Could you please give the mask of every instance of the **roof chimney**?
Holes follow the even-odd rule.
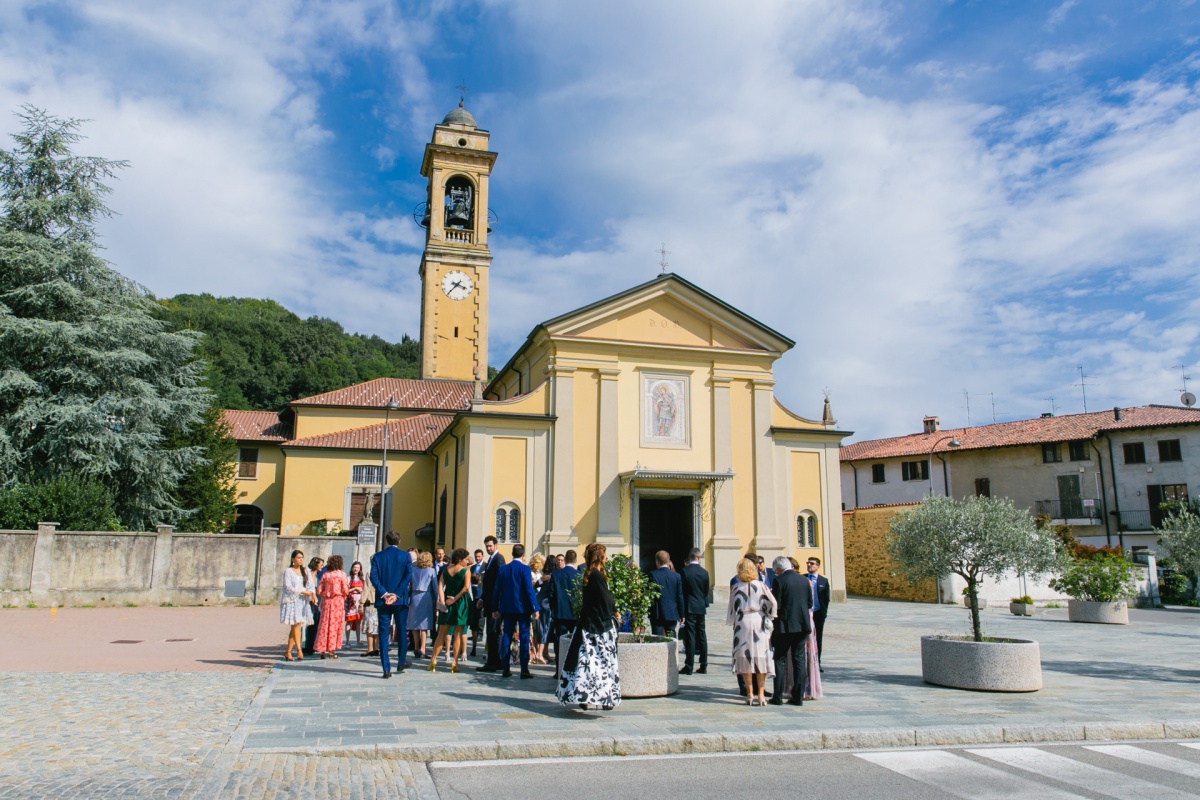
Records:
[[[1040,416],[1042,419],[1053,418],[1054,416],[1053,412],[1042,412]]]
[[[1121,411],[1120,407],[1113,407],[1114,421],[1121,421]]]
[[[938,416],[927,416],[923,418],[923,427],[925,435],[937,432],[940,428],[940,422]]]

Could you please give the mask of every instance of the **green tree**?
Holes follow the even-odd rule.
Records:
[[[653,602],[660,594],[659,587],[639,569],[638,565],[628,555],[620,554],[610,558],[607,565],[609,585],[618,612],[629,615],[630,630],[638,640],[643,640],[647,615]]]
[[[202,422],[183,434],[170,437],[167,443],[172,448],[198,448],[203,455],[185,473],[175,494],[176,503],[184,511],[175,523],[184,531],[212,533],[226,531],[233,519],[237,495],[235,481],[237,445],[227,424],[223,421],[220,410],[214,406],[206,410]]]
[[[1077,600],[1111,603],[1132,596],[1136,591],[1136,584],[1133,575],[1133,567],[1121,556],[1106,551],[1075,558],[1066,566],[1061,576],[1051,579],[1048,585],[1055,590],[1062,592]]]
[[[1200,511],[1189,505],[1183,505],[1177,509],[1164,519],[1158,531],[1161,543],[1165,548],[1174,567],[1181,572],[1193,576],[1200,574]]]
[[[144,289],[113,271],[97,253],[94,222],[110,214],[102,199],[111,190],[103,183],[125,163],[74,155],[80,121],[59,119],[28,105],[18,115],[24,126],[12,151],[0,150],[0,484],[45,482],[68,473],[96,479],[114,491],[116,511],[127,527],[143,529],[158,521],[173,521],[181,513],[174,493],[186,474],[204,458],[202,447],[167,445],[200,422],[212,396],[201,384],[203,365],[194,358],[199,333],[171,330],[153,315],[155,305]]]
[[[983,641],[978,605],[978,586],[983,577],[1000,578],[1009,573],[1018,573],[1034,578],[1057,570],[1063,562],[1060,545],[1053,531],[1036,525],[1027,511],[1015,508],[1009,499],[971,496],[963,501],[945,497],[928,497],[916,508],[893,517],[887,542],[888,551],[907,579],[914,584],[931,579],[938,580],[955,573],[966,581],[974,641]]]

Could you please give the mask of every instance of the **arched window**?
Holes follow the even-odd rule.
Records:
[[[257,534],[261,533],[265,513],[255,505],[236,505],[235,510],[235,516],[229,532],[239,534]]]
[[[502,543],[507,542],[511,544],[519,543],[521,539],[521,511],[514,504],[504,503],[495,510],[495,535],[498,541]]]
[[[801,548],[819,548],[817,517],[810,511],[803,511],[798,514],[796,519],[797,541],[797,546]]]

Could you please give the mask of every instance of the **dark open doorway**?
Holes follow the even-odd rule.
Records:
[[[693,497],[687,496],[660,498],[651,498],[643,496],[639,499],[639,527],[640,553],[639,566],[647,571],[655,568],[655,552],[666,549],[677,571],[681,570],[686,561],[687,554],[694,545]]]

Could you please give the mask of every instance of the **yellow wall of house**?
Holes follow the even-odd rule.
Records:
[[[286,477],[283,490],[283,516],[280,534],[285,537],[311,533],[311,522],[318,520],[343,520],[345,489],[350,483],[352,465],[379,464],[381,454],[371,451],[331,450],[289,448],[285,451]],[[403,547],[418,545],[412,532],[433,519],[428,488],[433,482],[433,460],[424,454],[396,453],[388,457],[388,488],[391,492],[391,528],[401,533]]]
[[[447,436],[433,453],[433,458],[436,465],[436,483],[431,499],[431,512],[429,521],[434,523],[435,531],[433,538],[424,540],[421,549],[430,549],[443,545],[449,553],[462,539],[460,529],[464,522],[461,504],[463,503],[465,493],[457,490],[462,488],[461,477],[465,472],[457,461],[457,449],[462,446],[462,442],[456,442],[455,436]],[[444,544],[438,545],[438,532],[440,528],[440,506],[443,490],[447,498],[446,531]]]
[[[810,556],[816,556],[825,560],[823,554],[826,532],[826,514],[822,504],[820,455],[816,452],[793,450],[789,452],[791,487],[790,529],[785,533],[790,536],[789,549],[793,548],[797,559],[802,562]],[[796,517],[801,510],[811,511],[817,519],[817,548],[799,547],[798,542],[798,532],[796,528]]]
[[[599,449],[599,424],[598,415],[600,382],[597,370],[579,369],[573,375],[574,415],[574,499],[575,511],[573,516],[576,535],[580,543],[585,545],[595,541],[598,528],[598,492],[597,461]]]
[[[491,493],[490,508],[493,514],[497,506],[505,502],[514,503],[520,510],[520,534],[522,543],[526,541],[528,532],[527,523],[530,511],[527,500],[527,439],[522,437],[492,436],[491,441]]]
[[[381,409],[357,408],[340,408],[291,406],[296,413],[294,438],[298,439],[382,424],[385,419],[385,411]],[[413,416],[425,412],[403,410],[386,415],[388,420],[393,421]]]
[[[281,521],[284,475],[284,455],[282,450],[277,444],[266,442],[239,442],[239,448],[258,448],[257,476],[253,479],[235,478],[236,503],[256,506],[264,512],[264,525],[269,526],[277,524]]]

